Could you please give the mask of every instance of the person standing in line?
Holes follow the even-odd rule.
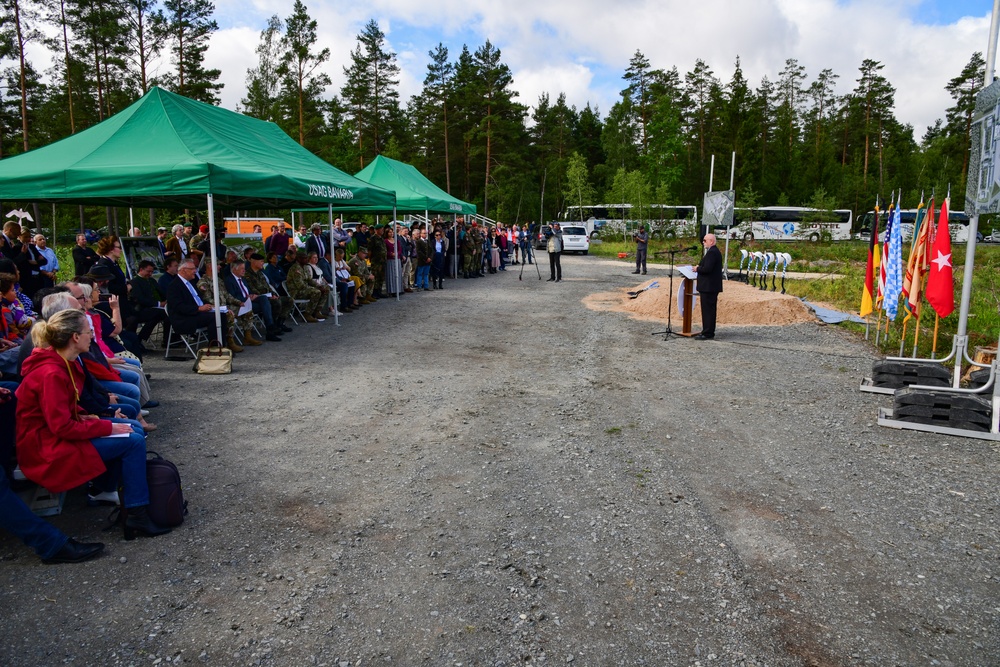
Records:
[[[640,274],[640,270],[644,276],[647,272],[648,233],[644,224],[640,224],[638,229],[633,236],[636,243],[636,269],[632,274]]]
[[[549,255],[550,269],[550,277],[549,282],[561,282],[561,253],[563,249],[562,232],[559,223],[553,222],[548,234],[547,247],[547,251]]]
[[[702,330],[695,338],[699,340],[712,340],[715,336],[718,294],[723,291],[723,285],[722,256],[716,244],[716,236],[712,234],[706,234],[702,241],[705,252],[698,266],[695,270],[697,274],[697,289],[701,302]]]

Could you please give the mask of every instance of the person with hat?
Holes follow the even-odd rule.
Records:
[[[140,323],[144,326],[138,333],[139,341],[146,342],[158,322],[163,324],[165,341],[169,330],[169,320],[164,309],[166,302],[165,296],[152,276],[155,269],[155,263],[145,258],[139,262],[137,272],[130,283],[129,299],[133,304],[133,308],[135,315],[131,330],[135,331]]]
[[[175,224],[171,229],[172,235],[165,243],[165,251],[180,261],[182,261],[190,255],[190,247],[184,237],[185,226],[180,224]]]
[[[636,244],[636,270],[631,273],[636,274],[640,274],[640,270],[644,276],[647,271],[647,260],[648,242],[649,238],[645,224],[640,224],[633,237]]]
[[[208,225],[201,225],[199,228],[199,232],[191,238],[189,244],[191,248],[198,248],[203,241],[209,237],[209,229]]]
[[[301,248],[296,254],[296,263],[289,268],[286,285],[290,296],[296,300],[307,300],[307,305],[302,309],[306,321],[310,323],[321,322],[325,320],[322,310],[326,297],[322,291],[313,285],[312,272],[308,265],[309,254]]]
[[[358,287],[359,303],[366,304],[374,303],[377,299],[373,296],[374,276],[371,271],[367,261],[368,255],[368,249],[364,246],[359,246],[356,255],[347,262],[351,275],[358,277],[361,281]]]
[[[293,308],[293,301],[291,297],[279,294],[279,286],[282,281],[271,281],[265,270],[265,257],[257,253],[252,253],[249,257],[244,279],[248,287],[256,294],[269,295],[271,309],[274,316],[274,322],[278,335],[293,332],[292,328],[288,327],[285,323]]]

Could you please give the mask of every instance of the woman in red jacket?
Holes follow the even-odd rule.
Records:
[[[151,536],[167,533],[170,529],[155,524],[147,514],[149,495],[146,480],[146,453],[145,438],[126,423],[113,423],[85,413],[78,407],[79,393],[83,383],[82,372],[74,362],[80,353],[89,349],[92,332],[83,312],[66,309],[36,324],[32,331],[35,348],[22,367],[23,380],[16,392],[18,401],[16,415],[17,451],[19,464],[26,477],[50,491],[59,493],[79,486],[106,472],[105,461],[120,466],[123,488],[123,502],[126,512],[124,531],[125,539],[133,539],[136,534]]]

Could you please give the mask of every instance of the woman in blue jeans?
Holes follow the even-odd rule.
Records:
[[[22,366],[23,381],[17,390],[16,428],[18,461],[26,477],[56,494],[77,487],[105,473],[107,463],[120,470],[125,511],[124,534],[126,539],[132,539],[138,534],[152,536],[167,533],[171,529],[157,525],[148,515],[149,494],[146,479],[146,448],[144,435],[137,433],[129,423],[114,423],[83,412],[78,403],[84,376],[75,363],[78,356],[89,349],[92,331],[84,312],[66,309],[35,325],[31,333],[36,347]]]

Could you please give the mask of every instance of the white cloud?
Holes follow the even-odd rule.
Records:
[[[457,59],[463,42],[474,50],[488,39],[502,51],[503,60],[511,67],[522,103],[533,105],[544,90],[554,99],[564,91],[569,102],[581,109],[588,101],[606,114],[624,86],[621,76],[636,49],[642,51],[654,67],[689,72],[697,58],[703,59],[723,82],[729,81],[737,55],[751,86],[756,87],[764,75],[775,80],[789,57],[805,66],[810,82],[825,67],[839,75],[838,92],[844,95],[854,87],[861,62],[867,57],[884,63],[883,75],[897,88],[895,115],[914,126],[917,139],[953,103],[943,87],[962,70],[974,50],[985,51],[989,21],[985,6],[982,15],[939,25],[921,24],[910,18],[920,11],[925,0],[703,0],[623,0],[614,4],[601,0],[442,0],[433,3],[410,0],[373,0],[368,3],[326,0],[307,2],[308,12],[319,24],[319,48],[330,47],[331,57],[325,68],[333,82],[327,94],[339,93],[357,35],[373,17],[386,34],[388,48],[398,52],[402,103],[421,89],[430,50],[440,41],[449,47],[451,60]],[[245,95],[245,72],[256,63],[255,49],[260,31],[273,13],[285,19],[292,6],[285,0],[217,0],[215,17],[222,29],[213,35],[206,59],[208,65],[222,70],[223,106],[233,109]],[[36,45],[30,54],[36,65],[50,62],[50,55]]]

